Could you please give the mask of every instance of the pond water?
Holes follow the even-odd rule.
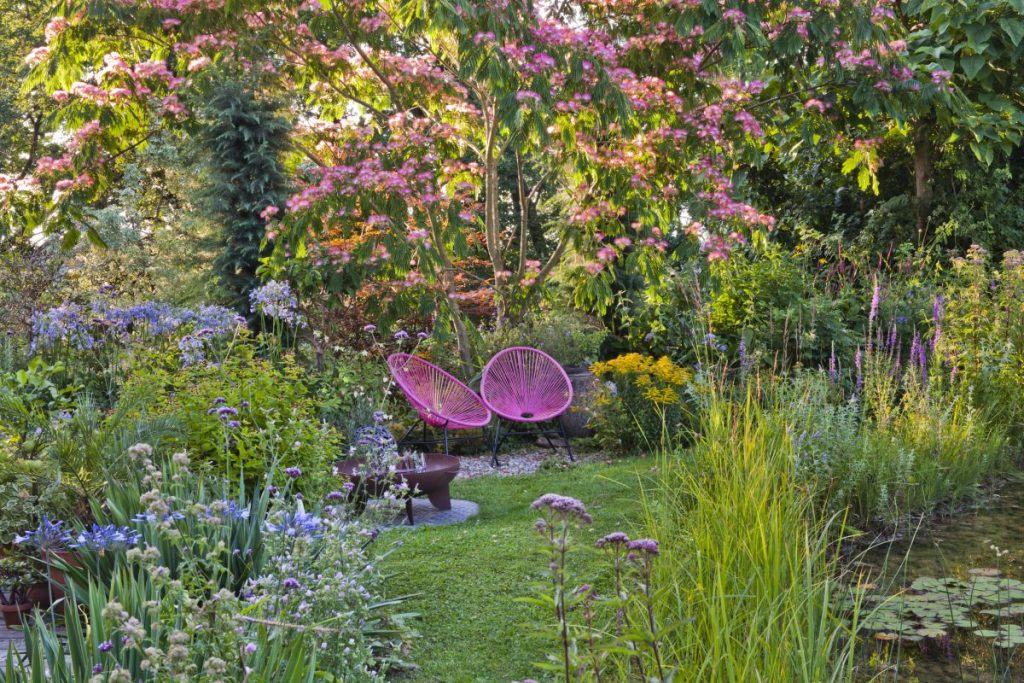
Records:
[[[869,680],[947,683],[967,681],[1024,681],[1024,478],[1011,481],[977,507],[905,532],[899,540],[877,546],[866,553],[858,565],[868,571],[869,604],[879,607],[867,625],[873,627],[865,635],[864,660],[860,667]]]

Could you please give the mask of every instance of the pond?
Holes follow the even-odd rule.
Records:
[[[870,549],[858,564],[868,572],[866,601],[868,610],[862,666],[866,680],[937,682],[986,681],[1024,681],[1024,478],[1011,481],[976,508],[907,532],[901,539]]]

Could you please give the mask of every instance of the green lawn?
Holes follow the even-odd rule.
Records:
[[[420,593],[401,608],[422,614],[416,625],[420,635],[409,658],[421,668],[404,680],[455,683],[471,682],[504,683],[529,677],[544,680],[544,672],[533,666],[557,646],[533,631],[533,625],[551,618],[517,599],[529,593],[530,584],[540,578],[542,560],[536,553],[536,535],[532,527],[537,515],[528,507],[539,495],[552,492],[580,498],[594,517],[594,524],[577,533],[578,548],[573,561],[576,583],[603,583],[608,575],[600,554],[592,549],[593,541],[616,528],[631,532],[640,521],[641,508],[638,479],[653,465],[649,459],[628,459],[609,464],[583,464],[567,470],[544,471],[528,476],[483,478],[453,483],[453,496],[478,502],[481,514],[465,524],[389,531],[381,540],[402,543],[384,562],[384,570],[390,574],[389,595]]]

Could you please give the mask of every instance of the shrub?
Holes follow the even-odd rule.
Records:
[[[339,453],[340,445],[335,431],[320,422],[316,405],[305,386],[303,370],[287,354],[277,365],[255,356],[254,346],[242,338],[219,363],[197,363],[181,367],[175,358],[159,354],[142,354],[123,394],[145,396],[157,415],[175,416],[181,425],[183,435],[178,446],[187,449],[197,466],[233,479],[241,477],[251,484],[263,477],[274,453],[278,455],[281,467],[297,467],[310,475],[305,486],[327,487],[330,465]]]
[[[607,382],[596,400],[597,414],[593,423],[599,439],[608,444],[629,452],[668,447],[673,441],[673,435],[681,431],[686,413],[684,391],[692,376],[689,370],[680,367],[666,357],[656,358],[636,353],[629,353],[605,362],[594,363],[591,367],[593,373]]]
[[[487,359],[499,350],[512,346],[530,346],[541,350],[550,355],[563,366],[585,366],[597,360],[603,343],[608,333],[600,322],[580,312],[559,310],[546,310],[529,317],[520,324],[485,333],[481,350]]]

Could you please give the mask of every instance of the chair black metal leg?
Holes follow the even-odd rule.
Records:
[[[401,444],[406,443],[408,438],[412,432],[416,429],[417,425],[415,422],[397,442],[398,445],[401,446]]]
[[[556,418],[560,435],[564,441],[570,462],[574,462],[574,456],[569,438],[562,422],[560,418]]]
[[[492,454],[492,467],[500,467],[497,455],[501,442],[501,422],[499,418],[496,422],[494,442]]]
[[[447,422],[443,428],[443,432],[444,452],[445,456],[449,456],[449,432]]]

